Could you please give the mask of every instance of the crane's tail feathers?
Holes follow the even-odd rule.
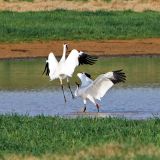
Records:
[[[114,84],[117,83],[123,82],[123,84],[126,80],[126,76],[124,72],[122,72],[123,70],[122,69],[120,70],[113,71],[114,80],[113,78],[112,81]]]

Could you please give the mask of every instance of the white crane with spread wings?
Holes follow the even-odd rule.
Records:
[[[126,76],[124,72],[121,71],[123,70],[116,70],[118,71],[114,71],[108,72],[99,76],[93,81],[88,73],[79,73],[76,75],[80,78],[81,82],[81,85],[77,83],[77,88],[75,92],[75,96],[78,96],[82,98],[84,103],[84,108],[83,112],[87,111],[86,110],[86,104],[87,100],[89,100],[93,103],[94,103],[97,108],[97,109],[99,113],[99,105],[100,104],[96,103],[96,99],[101,100],[101,99],[112,86],[117,83],[121,82],[125,82],[126,78]]]
[[[72,50],[66,60],[67,44],[64,44],[63,47],[63,53],[62,57],[59,62],[57,60],[53,53],[49,53],[48,60],[46,60],[46,63],[45,68],[43,74],[46,73],[46,75],[50,77],[50,80],[59,79],[60,81],[61,87],[62,89],[65,102],[66,102],[66,98],[64,92],[62,79],[67,79],[68,86],[72,95],[72,98],[74,98],[74,96],[72,92],[70,87],[69,78],[72,77],[73,74],[76,67],[79,65],[87,64],[92,65],[97,61],[97,57],[93,56],[91,56],[81,51],[79,51],[75,49]]]

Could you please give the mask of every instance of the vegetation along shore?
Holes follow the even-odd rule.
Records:
[[[0,58],[10,58],[33,57],[42,57],[47,56],[50,51],[54,51],[56,55],[61,55],[63,43],[69,43],[70,49],[75,48],[86,51],[96,55],[160,55],[160,38],[159,40],[160,34],[159,26],[160,13],[158,12],[148,11],[140,13],[135,12],[131,11],[100,11],[93,12],[85,11],[81,12],[77,11],[57,10],[53,11],[29,12],[20,12],[0,11],[0,20]]]
[[[156,38],[160,37],[160,32],[159,28],[160,24],[160,13],[156,12],[148,11],[140,13],[129,11],[112,11],[108,12],[102,11],[90,12],[84,11],[84,12],[61,10],[54,11],[32,12],[21,12],[23,13],[15,12],[7,12],[9,11],[0,12],[0,42],[18,42],[25,41],[48,40],[97,40],[120,39],[135,39],[152,38]]]
[[[114,118],[77,118],[73,119],[56,117],[41,116],[31,117],[27,116],[11,115],[0,115],[1,130],[0,135],[0,155],[1,159],[24,159],[28,160],[37,159],[85,159],[102,159],[106,160],[111,159],[138,159],[151,159],[158,160],[160,155],[160,119],[156,118],[155,119],[141,120],[130,120]]]

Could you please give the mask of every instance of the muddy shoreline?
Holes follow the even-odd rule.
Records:
[[[152,38],[150,39],[145,39],[125,40],[115,40],[95,41],[45,41],[47,42],[42,41],[17,43],[0,43],[0,59],[21,58],[47,57],[48,53],[52,52],[57,56],[61,56],[62,54],[62,47],[63,43],[68,43],[69,47],[69,50],[76,49],[89,53],[93,55],[102,56],[134,56],[141,55],[139,56],[148,55],[160,55],[160,38]]]

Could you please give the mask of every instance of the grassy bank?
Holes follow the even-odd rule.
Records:
[[[0,152],[1,158],[12,159],[15,157],[15,159],[24,159],[24,157],[27,159],[56,159],[60,158],[65,159],[131,159],[129,158],[137,159],[158,159],[160,155],[160,119],[154,119],[142,121],[130,120],[111,118],[98,119],[98,118],[91,119],[89,118],[67,119],[56,117],[47,117],[41,116],[33,117],[13,115],[12,116],[6,115],[0,115],[0,125],[1,129],[0,136]]]
[[[28,41],[37,40],[72,40],[92,40],[115,39],[128,39],[141,38],[160,37],[160,28],[159,30],[160,22],[160,13],[148,11],[149,12],[138,13],[130,11],[126,11],[104,12],[105,11],[89,12],[68,11],[62,10],[55,10],[57,11],[31,12],[25,12],[21,13],[15,12],[0,12],[0,41],[3,42]]]

